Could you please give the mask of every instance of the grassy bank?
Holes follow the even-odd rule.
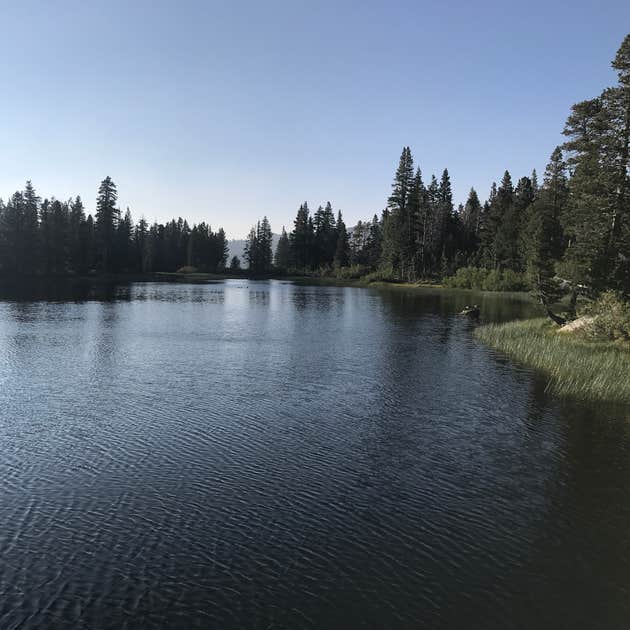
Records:
[[[630,348],[626,345],[610,342],[596,342],[574,334],[559,333],[558,328],[545,318],[482,326],[476,330],[475,335],[481,341],[516,360],[545,372],[549,377],[549,389],[555,393],[586,400],[596,400],[630,404]]]

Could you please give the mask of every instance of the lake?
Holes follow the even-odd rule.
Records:
[[[205,285],[142,283],[116,287],[40,288],[39,293],[6,290],[0,304],[0,623],[2,629],[82,628],[353,629],[483,628],[626,629],[630,626],[630,413],[621,407],[579,404],[547,394],[545,378],[474,341],[474,323],[455,313],[476,301],[486,322],[529,317],[537,310],[522,296],[445,291],[306,286],[280,281],[232,280]]]

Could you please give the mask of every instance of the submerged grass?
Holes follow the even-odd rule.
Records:
[[[475,336],[481,341],[516,360],[545,372],[549,377],[549,389],[555,393],[585,400],[602,401],[630,404],[630,347],[616,343],[592,341],[576,334],[559,333],[558,328],[546,319],[534,319],[500,324],[491,324],[480,327],[475,331]]]

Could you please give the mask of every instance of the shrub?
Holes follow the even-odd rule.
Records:
[[[497,270],[490,270],[487,274],[482,284],[482,288],[487,291],[501,291],[501,272]]]
[[[454,275],[444,278],[444,285],[454,288],[473,289],[481,289],[484,281],[488,272],[486,269],[474,267],[460,267]]]
[[[394,273],[392,267],[388,267],[379,269],[368,274],[363,277],[364,281],[368,283],[375,282],[400,282],[400,278]]]
[[[524,274],[510,270],[500,271],[474,267],[462,267],[457,270],[455,274],[444,279],[444,285],[454,288],[473,289],[491,291],[525,291],[528,287]]]
[[[508,269],[502,272],[502,276],[500,284],[501,288],[498,290],[507,291],[525,291],[529,289],[529,284],[526,279],[526,274]]]
[[[335,277],[342,280],[359,279],[364,277],[367,273],[367,269],[365,266],[356,264],[348,267],[340,267],[335,270]]]
[[[630,341],[630,303],[623,300],[613,291],[606,291],[587,309],[589,314],[593,316],[593,320],[586,326],[586,331],[590,336],[600,339]]]

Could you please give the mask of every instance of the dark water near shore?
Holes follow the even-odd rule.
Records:
[[[521,298],[448,292],[298,286],[281,282],[228,281],[210,285],[138,284],[122,287],[45,288],[38,294],[6,291],[0,306],[0,628],[158,628],[277,629],[546,628],[623,629],[630,627],[630,423],[627,410],[599,405],[590,407],[548,396],[543,377],[508,361],[472,339],[473,323],[454,314],[475,300],[488,321],[530,316],[533,306]]]

